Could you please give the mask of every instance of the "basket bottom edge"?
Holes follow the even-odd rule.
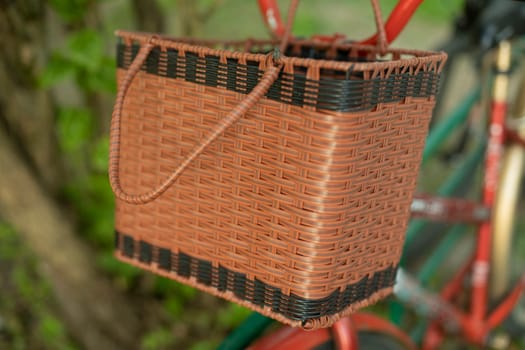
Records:
[[[343,291],[336,290],[329,297],[321,299],[307,299],[293,295],[289,296],[281,292],[279,288],[268,285],[260,281],[247,279],[244,274],[232,271],[222,267],[217,268],[221,276],[219,278],[202,266],[211,268],[211,262],[202,263],[202,260],[188,256],[178,257],[179,266],[175,269],[172,265],[173,255],[169,249],[155,247],[148,243],[136,240],[131,236],[116,232],[115,242],[116,244],[115,255],[117,259],[142,269],[196,288],[200,290],[236,303],[282,323],[295,327],[306,329],[313,329],[329,327],[338,320],[355,312],[359,309],[372,305],[391,294],[398,266],[391,266],[384,270],[376,272],[370,279],[366,277],[357,283],[350,285]],[[153,247],[157,250],[155,255],[157,259],[153,259]],[[194,275],[201,272],[198,278]]]

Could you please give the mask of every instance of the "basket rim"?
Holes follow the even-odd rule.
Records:
[[[448,55],[443,51],[436,51],[390,48],[385,53],[401,57],[388,61],[362,62],[345,62],[326,59],[317,59],[282,56],[281,61],[286,66],[310,67],[315,66],[321,69],[328,69],[346,71],[351,70],[355,72],[377,70],[389,70],[397,68],[415,68],[416,72],[420,70],[441,72]],[[148,42],[163,49],[176,49],[182,52],[187,51],[197,53],[202,56],[213,55],[227,58],[249,60],[258,62],[263,66],[267,64],[268,60],[267,54],[235,51],[210,47],[206,45],[222,44],[241,47],[248,43],[253,43],[278,46],[279,41],[265,39],[225,40],[179,38],[153,33],[118,30],[114,34],[121,39],[140,43],[141,46]],[[375,46],[354,44],[350,42],[331,44],[305,39],[295,39],[294,43],[316,45],[323,47],[341,49],[353,49],[379,53],[379,49]],[[402,55],[409,55],[413,57],[402,57]]]

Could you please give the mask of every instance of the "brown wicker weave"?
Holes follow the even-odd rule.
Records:
[[[124,261],[239,303],[290,325],[311,328],[328,326],[339,318],[390,293],[402,249],[411,200],[440,72],[445,59],[445,54],[419,51],[388,50],[388,61],[380,54],[385,48],[355,46],[349,43],[324,43],[307,40],[293,40],[283,47],[284,56],[275,58],[271,51],[277,42],[254,40],[224,43],[177,40],[138,33],[119,32],[118,57],[119,90],[112,122],[110,166],[110,179],[117,198],[116,208],[117,256]]]

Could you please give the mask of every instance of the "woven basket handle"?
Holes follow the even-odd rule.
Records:
[[[388,49],[388,44],[384,21],[382,15],[381,9],[378,0],[371,0],[376,26],[378,38],[377,42],[377,46],[379,49],[381,54],[385,54]]]
[[[109,176],[111,186],[116,197],[126,202],[133,204],[144,204],[152,201],[166,191],[177,179],[196,157],[200,154],[229,127],[238,120],[264,96],[270,87],[277,79],[282,66],[280,65],[269,64],[261,80],[245,98],[242,102],[241,102],[221,120],[216,124],[211,132],[205,138],[202,142],[194,147],[185,158],[169,176],[157,187],[145,193],[139,194],[129,194],[121,187],[119,171],[120,151],[121,118],[125,96],[134,78],[140,69],[152,49],[155,45],[152,42],[155,37],[152,37],[146,44],[142,46],[133,62],[128,69],[126,75],[122,81],[118,90],[112,116],[110,135]]]

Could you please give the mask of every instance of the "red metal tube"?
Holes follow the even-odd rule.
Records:
[[[442,343],[444,339],[444,335],[442,331],[437,322],[433,322],[428,328],[424,338],[422,346],[422,350],[434,350],[438,348]]]
[[[400,0],[396,6],[393,10],[385,24],[385,28],[387,40],[388,43],[390,43],[396,39],[397,37],[405,27],[416,10],[423,1],[424,0]],[[374,35],[358,43],[362,44],[375,45],[377,42],[377,34]]]
[[[492,329],[500,325],[502,321],[506,319],[520,298],[525,289],[525,274],[523,274],[520,281],[514,288],[504,301],[500,303],[496,309],[490,314],[486,322],[485,333],[489,333]]]
[[[488,297],[488,282],[491,253],[492,228],[490,222],[485,222],[480,225],[478,237],[478,243],[475,260],[473,264],[472,279],[472,283],[473,287],[471,305],[471,333],[473,337],[482,337],[483,329],[482,325],[486,313]],[[504,101],[494,101],[491,110],[491,119],[485,168],[485,173],[483,195],[483,204],[490,208],[494,203],[499,175],[499,168],[502,155],[504,140],[504,123],[507,110],[507,103]]]
[[[286,350],[309,349],[322,345],[330,340],[330,332],[325,328],[312,331],[305,331],[301,329],[289,327],[282,327],[282,328],[258,340],[247,349],[250,350]]]
[[[388,43],[394,41],[407,24],[414,13],[423,0],[400,0],[393,10],[385,24],[385,28],[387,40]],[[276,0],[258,0],[259,7],[264,19],[265,23],[273,35],[279,38],[284,34],[284,27],[279,9]],[[359,42],[361,44],[375,45],[377,42],[377,33],[372,36]]]
[[[270,31],[273,35],[279,38],[284,34],[284,27],[276,0],[258,0],[259,8],[266,24]]]
[[[363,312],[361,313],[357,313],[350,316],[354,325],[358,331],[372,331],[388,335],[399,341],[408,349],[413,350],[417,350],[416,346],[409,336],[403,332],[398,328],[388,321],[370,313]]]
[[[336,350],[358,350],[358,338],[357,333],[352,321],[349,317],[344,317],[336,322],[332,327],[334,339],[336,346]]]

